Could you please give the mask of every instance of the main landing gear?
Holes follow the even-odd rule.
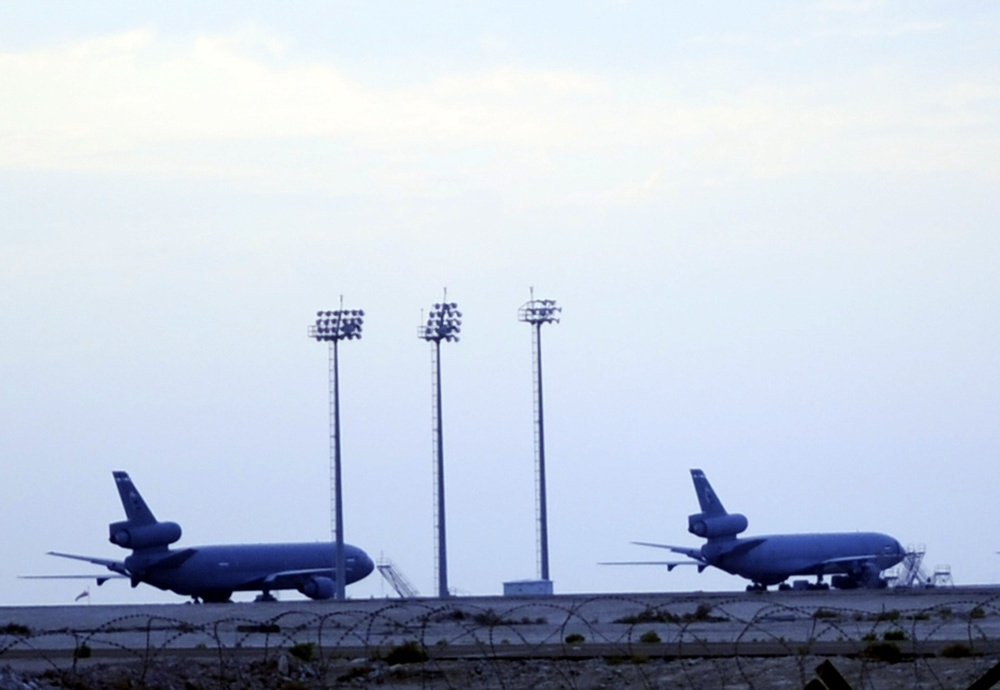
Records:
[[[198,604],[203,603],[230,603],[232,592],[224,591],[214,591],[210,592],[204,592],[197,594],[191,595],[194,603]]]
[[[830,584],[823,581],[823,576],[817,576],[817,582],[811,583],[805,580],[796,580],[792,585],[785,582],[780,583],[778,586],[779,591],[789,591],[793,590],[800,591],[825,591],[830,589]],[[838,586],[835,580],[834,586]]]

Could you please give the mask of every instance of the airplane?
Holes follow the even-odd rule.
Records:
[[[260,591],[259,600],[273,600],[272,591],[296,589],[309,598],[320,600],[333,598],[336,590],[335,544],[330,542],[220,545],[169,549],[181,536],[181,528],[176,522],[161,522],[156,519],[126,472],[116,470],[113,474],[127,519],[109,524],[109,542],[133,552],[122,561],[54,552],[48,554],[104,566],[116,575],[93,576],[99,585],[111,577],[129,578],[133,588],[143,583],[208,603],[229,601],[233,591]],[[375,569],[372,559],[360,548],[344,543],[346,573],[345,584],[351,584],[369,575]]]
[[[869,588],[878,589],[887,586],[880,572],[899,563],[906,553],[897,540],[885,534],[868,532],[783,534],[740,538],[736,536],[747,529],[748,521],[745,515],[727,512],[702,470],[692,468],[691,473],[701,512],[688,516],[688,532],[707,540],[699,549],[646,542],[632,542],[638,545],[662,548],[688,556],[692,561],[652,562],[631,562],[626,564],[667,565],[668,571],[679,565],[695,565],[700,573],[710,566],[750,580],[747,591],[762,591],[772,584],[783,590],[792,588],[786,582],[787,578],[798,575],[818,577],[815,584],[809,583],[808,589],[829,589],[829,585],[823,581],[824,575],[832,575],[831,585],[839,589]]]

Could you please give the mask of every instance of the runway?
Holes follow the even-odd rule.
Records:
[[[950,646],[965,645],[970,653],[990,655],[1000,653],[1000,587],[967,587],[908,590],[743,593],[739,592],[558,595],[549,597],[472,597],[327,601],[301,600],[259,603],[93,606],[0,607],[0,665],[61,667],[86,660],[105,660],[143,657],[260,656],[301,644],[313,645],[320,654],[352,658],[383,654],[401,645],[414,642],[432,658],[580,658],[646,655],[660,657],[784,656],[804,653],[841,656],[861,653],[874,642],[892,641],[906,655],[937,655]]]

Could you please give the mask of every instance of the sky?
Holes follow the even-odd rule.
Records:
[[[339,357],[346,541],[392,561],[423,594],[435,593],[431,347],[416,336],[424,313],[446,293],[464,314],[460,341],[441,346],[449,585],[457,594],[501,594],[503,582],[537,577],[531,329],[516,317],[531,295],[559,302],[563,319],[542,329],[551,578],[559,593],[742,590],[746,581],[715,571],[598,565],[602,561],[667,558],[633,540],[697,546],[686,519],[698,509],[688,470],[703,468],[728,509],[748,515],[751,533],[879,530],[926,551],[925,567],[948,566],[957,585],[1000,582],[995,505],[1000,476],[1000,43],[1000,5],[979,1],[808,0],[804,2],[359,2],[38,2],[0,5],[0,449],[4,478],[0,485],[0,605],[71,603],[86,582],[18,579],[19,575],[89,573],[88,565],[46,556],[52,550],[116,559],[128,553],[107,542],[107,524],[124,518],[110,472],[128,470],[157,517],[183,525],[182,546],[236,542],[323,541],[331,534],[327,349],[306,333],[318,309],[364,308],[363,339],[342,344]],[[90,603],[170,602],[180,596],[116,581],[90,588]],[[390,596],[391,589],[375,574],[347,590],[357,598]]]

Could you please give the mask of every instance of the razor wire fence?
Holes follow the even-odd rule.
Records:
[[[806,686],[820,660],[833,658],[853,688],[964,688],[996,664],[1000,648],[1000,596],[954,598],[929,606],[898,607],[917,600],[880,596],[875,607],[842,606],[835,597],[797,602],[796,596],[772,600],[741,593],[730,597],[649,597],[618,595],[514,601],[446,599],[286,603],[276,612],[269,604],[190,606],[179,616],[135,612],[80,625],[38,627],[25,620],[0,621],[0,665],[86,688],[86,679],[126,673],[134,687],[182,686],[211,688],[296,687],[475,688],[709,688],[730,686],[753,689]]]

